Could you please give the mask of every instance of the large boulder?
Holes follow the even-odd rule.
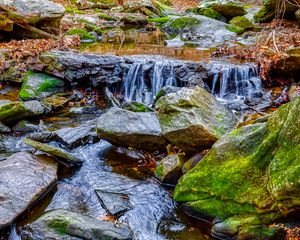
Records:
[[[28,71],[25,76],[19,95],[20,98],[25,101],[28,100],[39,99],[51,96],[52,95],[63,90],[64,85],[63,81],[57,78],[48,75],[43,73],[37,73],[30,71]]]
[[[300,47],[291,47],[293,48],[289,48],[286,52],[286,57],[277,61],[274,67],[275,72],[281,74],[286,75],[286,74],[290,75],[294,75],[295,79],[295,80],[299,79],[298,77],[300,73]]]
[[[133,239],[133,234],[131,230],[128,226],[121,223],[115,223],[111,221],[102,221],[92,217],[78,213],[65,210],[59,209],[57,210],[49,211],[32,223],[24,227],[22,233],[22,239],[27,240],[35,239],[36,240],[42,240],[47,239],[58,240],[62,239],[67,240],[83,239],[106,240],[128,240]]]
[[[162,135],[162,131],[155,113],[151,112],[132,112],[127,110],[116,108],[112,108],[98,118],[97,131],[98,137],[103,139],[115,145],[138,148],[150,151],[154,151],[162,149],[167,145],[167,141]]]
[[[213,228],[214,234],[224,234],[237,237],[237,239],[269,239],[276,233],[276,229],[267,227],[269,224],[290,214],[296,214],[300,208],[300,183],[299,179],[300,173],[300,120],[300,96],[296,100],[281,107],[270,117],[267,123],[261,123],[242,127],[222,137],[219,141],[215,143],[211,151],[190,171],[180,179],[174,193],[174,200],[184,203],[195,211],[209,219],[218,218]]]
[[[21,119],[26,117],[30,117],[42,115],[44,112],[45,114],[45,109],[43,105],[39,102],[34,100],[33,101],[23,102],[15,102],[7,100],[0,100],[0,121],[4,123],[7,123]]]
[[[57,164],[52,161],[52,159],[42,156],[35,156],[28,153],[17,153],[3,161],[0,161],[0,167],[1,171],[0,178],[0,203],[0,229],[13,223],[21,214],[46,193],[53,187],[57,180]]]
[[[213,46],[216,46],[226,41],[235,40],[236,36],[236,33],[232,32],[230,28],[228,28],[230,25],[212,18],[201,15],[191,15],[183,17],[173,17],[166,23],[163,25],[162,29],[166,34],[172,37],[177,36],[186,41],[198,42],[200,46],[203,47],[209,48]]]
[[[0,5],[2,5],[14,8],[17,12],[23,15],[28,16],[29,24],[35,24],[38,26],[45,28],[49,27],[54,28],[58,28],[60,24],[60,21],[63,16],[65,12],[65,8],[61,5],[48,0],[13,0],[15,1],[7,0],[0,0]],[[0,28],[0,30],[6,30],[1,28]]]
[[[204,8],[210,8],[214,10],[229,20],[237,16],[242,16],[246,14],[247,13],[243,5],[244,5],[242,2],[229,0],[223,1],[225,0],[219,1],[221,0],[209,0],[207,1],[203,1],[200,6]]]
[[[172,93],[160,98],[156,103],[155,107],[157,111],[163,135],[173,144],[187,152],[197,152],[211,147],[220,137],[233,129],[236,123],[236,119],[232,112],[219,103],[212,95],[202,88],[198,87],[193,88],[195,89],[183,88],[176,93]]]

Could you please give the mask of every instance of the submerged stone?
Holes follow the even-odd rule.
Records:
[[[29,139],[26,138],[23,140],[25,144],[43,152],[47,153],[53,156],[58,158],[59,160],[67,165],[70,165],[81,166],[83,161],[80,159],[76,157],[67,151],[61,148],[55,147],[51,145],[43,143],[42,143]]]
[[[30,71],[28,71],[25,76],[21,89],[19,93],[19,97],[24,101],[28,100],[39,99],[51,96],[52,95],[63,90],[64,85],[64,81],[61,80],[55,77],[53,77],[43,73],[37,73]]]
[[[185,204],[197,212],[209,218],[215,218],[222,219],[213,227],[214,231],[232,236],[236,236],[240,239],[271,239],[277,231],[264,227],[278,219],[299,211],[300,188],[299,173],[300,155],[300,98],[297,99],[279,108],[269,119],[267,123],[254,124],[242,127],[224,136],[214,144],[211,151],[195,167],[180,179],[174,193],[174,199]]]
[[[3,161],[0,161],[0,167],[1,171],[0,178],[0,229],[11,224],[25,211],[30,207],[50,189],[57,181],[57,164],[51,159],[44,156],[37,156],[27,153],[17,153]]]
[[[212,95],[202,88],[196,87],[193,89],[183,88],[177,92],[168,94],[157,101],[155,107],[156,108],[162,130],[163,136],[167,138],[170,142],[184,151],[190,153],[197,152],[211,147],[220,137],[233,129],[236,123],[236,119],[232,112],[219,103]]]
[[[112,108],[98,118],[97,131],[98,137],[103,139],[115,145],[120,146],[132,147],[149,151],[154,151],[162,149],[167,145],[167,141],[162,135],[161,128],[158,120],[154,112],[133,112],[122,109],[116,108]]]
[[[40,126],[32,123],[28,121],[24,120],[22,120],[16,124],[12,129],[14,132],[31,132],[35,131],[40,130]]]
[[[128,240],[133,239],[133,234],[131,230],[128,226],[121,223],[115,223],[111,221],[102,221],[92,217],[78,213],[66,210],[58,209],[47,212],[41,217],[32,223],[23,227],[22,234],[22,239],[27,240],[35,239],[36,240],[42,240],[46,239],[59,240],[63,239],[66,240],[84,239],[103,240]]]
[[[110,215],[117,217],[117,218],[121,216],[127,211],[131,209],[132,209],[132,205],[130,204],[128,195],[120,193],[106,191],[97,189],[95,191],[98,197],[102,207],[106,212],[109,216]]]

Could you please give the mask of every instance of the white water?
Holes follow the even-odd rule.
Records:
[[[145,71],[143,67],[146,64],[150,64],[145,61],[143,62],[141,61],[133,63],[124,79],[123,86],[124,97],[126,101],[135,101],[144,103],[148,105],[151,105],[160,89],[167,85],[177,86],[174,70],[173,63],[165,60],[161,60],[154,63],[149,75],[145,76]]]

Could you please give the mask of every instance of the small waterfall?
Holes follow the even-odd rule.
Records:
[[[154,63],[150,70],[147,71],[147,65],[149,65],[149,62],[141,61],[133,63],[128,72],[125,76],[123,81],[122,92],[124,92],[124,97],[126,101],[135,101],[144,103],[148,105],[151,105],[160,89],[167,85],[177,86],[177,83],[175,75],[174,68],[172,62],[166,61],[158,61]]]
[[[225,100],[235,100],[239,99],[242,100],[246,98],[254,98],[260,96],[262,92],[262,83],[259,77],[258,69],[256,65],[252,64],[244,64],[240,65],[230,64],[218,63],[213,65],[211,72],[213,75],[212,88],[212,94],[213,94],[220,99]]]

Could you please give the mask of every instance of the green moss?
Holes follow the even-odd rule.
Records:
[[[273,20],[275,16],[275,12],[272,10],[270,10],[265,7],[263,7],[259,12],[254,15],[254,18],[255,22],[260,23],[269,22]]]
[[[194,12],[193,13],[205,16],[213,19],[220,20],[224,20],[224,17],[219,13],[213,9],[211,8],[193,8],[195,9],[191,9],[187,10],[190,12]]]
[[[13,21],[12,21],[8,18],[3,15],[0,14],[0,30],[4,31],[8,31],[9,32],[13,30]]]
[[[86,12],[78,9],[79,8],[75,7],[66,6],[65,9],[66,13],[71,13],[82,14],[86,14]]]
[[[40,97],[44,94],[53,92],[54,93],[55,93],[57,89],[63,87],[65,83],[61,80],[43,73],[35,73],[31,71],[28,71],[25,76],[21,89],[19,93],[19,97],[23,100],[28,100],[35,99]]]
[[[100,35],[103,33],[102,29],[99,27],[95,25],[90,23],[86,23],[85,26],[86,30],[90,32],[95,32]]]
[[[161,24],[163,24],[167,23],[170,19],[170,17],[166,16],[167,17],[155,18],[150,19],[147,21]]]
[[[58,233],[62,235],[63,235],[67,234],[67,229],[70,223],[67,221],[65,220],[55,219],[51,221],[48,225],[49,228],[53,229]]]
[[[239,27],[247,30],[248,29],[253,29],[254,27],[253,23],[248,19],[244,16],[236,16],[238,17],[234,17],[232,20],[231,19],[229,23],[232,25],[237,26]]]
[[[247,14],[247,12],[242,5],[236,2],[223,2],[225,3],[219,2],[215,2],[217,3],[214,3],[209,7],[213,9],[223,16],[229,19],[230,19],[237,16],[242,16],[246,14]]]
[[[238,34],[241,34],[245,32],[245,29],[238,26],[232,25],[228,25],[227,24],[226,29],[232,32],[234,32]]]
[[[91,40],[95,41],[97,40],[96,37],[88,33],[85,29],[80,29],[74,28],[69,30],[68,30],[66,34],[69,35],[77,35],[81,38],[79,39],[86,40]]]
[[[188,17],[180,17],[175,19],[171,22],[170,27],[174,29],[181,29],[196,26],[194,25],[200,24],[200,20],[196,19],[198,18]]]

